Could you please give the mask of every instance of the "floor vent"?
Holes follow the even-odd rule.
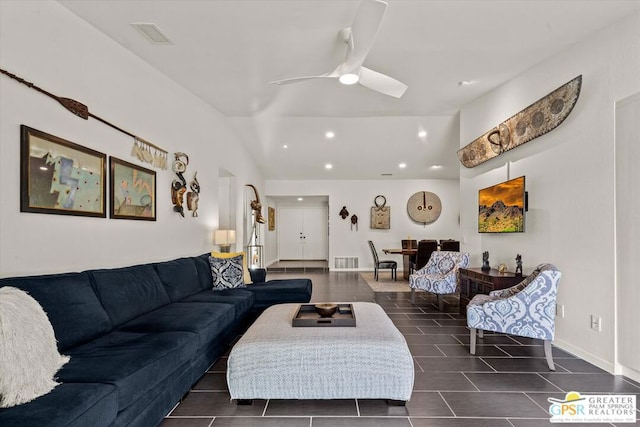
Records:
[[[359,258],[356,256],[347,256],[345,257],[334,257],[334,269],[357,269],[359,265]]]

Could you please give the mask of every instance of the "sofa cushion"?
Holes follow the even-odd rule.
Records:
[[[113,384],[117,387],[118,403],[119,410],[126,408],[159,384],[185,363],[189,364],[196,351],[198,341],[194,333],[181,331],[176,332],[141,333],[121,331],[114,331],[89,343],[70,350],[71,361],[58,373],[61,382],[97,382]]]
[[[200,290],[208,290],[212,289],[212,282],[213,282],[210,264],[209,261],[210,253],[206,253],[199,256],[193,257],[192,258],[198,272],[200,283]]]
[[[272,280],[265,283],[255,283],[245,289],[254,293],[256,300],[253,309],[263,309],[272,305],[282,303],[292,303],[309,302],[312,294],[312,283],[310,279],[284,279],[280,280]]]
[[[54,378],[55,374],[64,364],[68,362],[69,358],[58,353],[54,332],[46,314],[38,303],[24,291],[10,286],[0,287],[0,407],[11,407],[25,403],[48,393],[58,385]]]
[[[235,311],[235,319],[242,318],[245,314],[249,312],[255,301],[255,297],[253,293],[244,289],[228,289],[219,291],[205,290],[185,298],[180,302],[217,302],[233,304]]]
[[[242,288],[246,287],[243,278],[242,255],[229,258],[222,258],[210,257],[209,262],[211,267],[211,271],[214,290]]]
[[[187,296],[196,293],[200,291],[200,280],[196,266],[192,258],[181,258],[165,262],[153,264],[156,271],[165,288],[169,297],[172,302],[178,301]]]
[[[235,253],[227,252],[228,253],[212,251],[210,256],[217,258],[234,258],[238,256],[242,256],[242,260],[243,278],[244,284],[252,284],[252,277],[248,268],[247,257],[245,252],[233,252]]]
[[[66,383],[58,386],[50,393],[25,404],[9,409],[0,409],[0,426],[36,427],[49,426],[84,427],[90,424],[93,427],[102,427],[111,426],[116,418],[118,411],[118,395],[115,386],[109,384],[87,383]]]
[[[152,265],[147,264],[114,269],[92,270],[88,272],[93,278],[98,296],[110,318],[114,328],[119,326],[132,319],[169,303],[170,299],[161,281]]]
[[[90,278],[87,273],[67,273],[62,274],[0,279],[0,286],[12,286],[26,291],[41,305],[53,327],[60,351],[86,342],[111,330],[111,322],[96,294],[91,284]]]
[[[196,333],[199,341],[198,350],[211,341],[218,335],[225,332],[235,320],[235,310],[232,304],[210,302],[190,303],[178,302],[169,304],[137,318],[123,325],[120,330],[132,332],[158,332],[181,331]]]

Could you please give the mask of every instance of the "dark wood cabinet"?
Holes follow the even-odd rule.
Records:
[[[500,273],[497,269],[492,269],[488,271],[484,271],[480,268],[460,268],[460,298],[459,313],[466,316],[466,308],[470,300],[477,294],[487,294],[494,290],[504,289],[515,285],[519,283],[527,277],[522,275],[518,276],[511,272]]]

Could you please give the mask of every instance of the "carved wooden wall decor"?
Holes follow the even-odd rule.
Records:
[[[579,96],[582,82],[582,74],[573,79],[487,132],[457,152],[460,161],[466,168],[472,168],[503,153],[549,132],[561,124],[571,112],[575,105]]]
[[[383,195],[379,195],[375,197],[374,202],[375,206],[371,208],[371,222],[370,229],[390,229],[390,206],[386,206],[386,199]]]

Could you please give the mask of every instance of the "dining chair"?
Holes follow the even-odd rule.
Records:
[[[416,249],[418,248],[418,244],[417,240],[413,239],[402,239],[401,242],[402,248],[403,250],[408,249]],[[414,254],[409,256],[409,261],[410,269],[411,271],[411,266],[416,260],[416,255]]]
[[[418,247],[416,256],[415,261],[411,263],[411,274],[415,271],[419,270],[426,265],[433,252],[437,251],[438,247],[438,244],[436,240],[422,240],[418,243]]]
[[[445,251],[450,251],[459,252],[460,250],[460,242],[456,240],[451,239],[447,239],[445,240],[441,240],[440,243],[440,250]]]
[[[368,243],[371,250],[374,262],[374,276],[377,282],[378,280],[378,270],[385,269],[391,269],[391,275],[393,280],[397,280],[397,262],[392,260],[380,260],[377,253],[376,249],[372,241],[369,239]]]

